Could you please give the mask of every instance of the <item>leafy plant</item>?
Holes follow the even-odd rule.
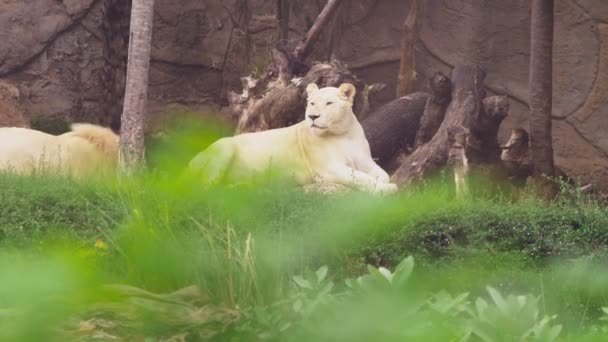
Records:
[[[521,296],[510,295],[505,298],[498,290],[488,286],[487,289],[493,301],[489,303],[481,297],[475,301],[475,309],[469,322],[470,333],[480,338],[484,341],[555,341],[562,330],[562,325],[550,325],[556,316],[548,316],[540,317],[539,298],[529,295]]]
[[[429,299],[428,304],[430,308],[442,314],[453,317],[460,315],[464,313],[472,313],[468,299],[469,294],[468,292],[462,293],[456,296],[452,296],[446,290],[442,290],[435,294]]]
[[[292,307],[295,313],[304,317],[307,317],[311,315],[319,305],[326,304],[331,298],[331,292],[334,287],[334,283],[327,279],[328,268],[327,266],[323,266],[314,272],[309,272],[303,275],[298,275],[293,277],[293,280],[296,286],[296,290],[293,300]]]
[[[351,289],[357,291],[384,291],[388,290],[392,291],[397,290],[402,290],[406,286],[414,268],[414,258],[410,256],[400,262],[393,272],[383,267],[377,268],[368,264],[368,273],[355,279],[346,279],[346,285]]]

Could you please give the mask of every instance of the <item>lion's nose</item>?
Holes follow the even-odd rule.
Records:
[[[308,115],[309,118],[313,121],[321,116],[317,115]]]

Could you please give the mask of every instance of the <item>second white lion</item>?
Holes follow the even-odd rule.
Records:
[[[354,114],[352,108],[356,90],[352,84],[344,83],[337,87],[327,87],[320,89],[312,82],[307,87],[308,102],[303,121],[292,126],[260,132],[243,134],[218,140],[205,150],[192,159],[189,165],[190,170],[201,173],[211,183],[221,181],[240,182],[265,172],[272,167],[287,173],[302,185],[318,182],[334,183],[372,192],[393,192],[397,190],[397,186],[389,181],[389,175],[372,160],[369,144],[365,137],[363,129]]]

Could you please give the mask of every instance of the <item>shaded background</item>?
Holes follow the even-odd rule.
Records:
[[[87,121],[118,127],[124,89],[129,22],[129,2],[122,0],[0,0],[0,125],[29,125],[50,131],[63,129],[64,122]],[[158,130],[176,112],[188,110],[207,117],[212,110],[221,110],[226,104],[226,90],[240,91],[239,77],[257,70],[263,70],[270,60],[269,49],[276,39],[275,0],[156,0],[150,81],[148,131]],[[584,183],[595,183],[608,190],[608,81],[608,2],[604,0],[556,0],[554,63],[554,147],[556,164],[569,175]],[[513,127],[528,127],[527,94],[530,14],[528,0],[427,0],[419,12],[420,38],[416,45],[417,89],[425,89],[427,80],[436,70],[448,73],[455,64],[478,62],[488,70],[487,83],[490,92],[509,95],[512,111],[502,125],[499,139],[504,143]],[[371,105],[375,107],[394,98],[403,21],[409,9],[409,0],[345,0],[339,14],[315,48],[314,59],[326,60],[333,57],[344,61],[367,83],[382,82],[389,85]],[[308,29],[326,1],[294,0],[291,7],[290,43],[294,44]]]

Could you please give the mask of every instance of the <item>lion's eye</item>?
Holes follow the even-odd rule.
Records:
[[[312,106],[313,106],[316,104],[313,102],[308,103]]]
[[[334,103],[332,102],[327,102],[326,105],[329,106],[330,105]]]

